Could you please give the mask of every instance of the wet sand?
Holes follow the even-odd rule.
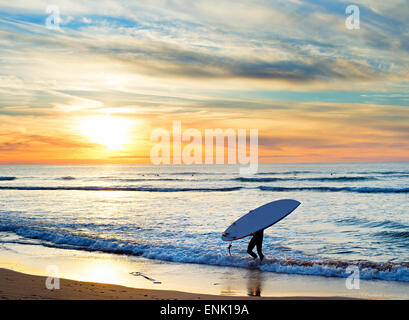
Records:
[[[144,289],[132,288],[118,285],[87,282],[64,279],[60,279],[59,289],[48,290],[46,286],[47,277],[26,274],[6,269],[0,269],[0,300],[241,300],[245,299],[268,300],[287,299],[291,300],[310,299],[349,299],[341,297],[260,297],[238,296],[229,296],[198,294],[177,291]]]

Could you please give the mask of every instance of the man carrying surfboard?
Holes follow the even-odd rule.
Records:
[[[254,247],[257,246],[258,257],[263,260],[264,256],[262,252],[263,233],[265,229],[267,229],[287,216],[297,208],[301,204],[299,201],[290,199],[283,199],[275,201],[263,205],[249,212],[230,224],[230,225],[222,234],[222,241],[235,241],[249,236],[253,236],[248,245],[247,253],[251,255],[255,260],[257,256],[253,251]],[[229,253],[230,255],[231,242],[229,248]]]
[[[263,253],[262,252],[262,248],[263,236],[264,230],[259,230],[261,231],[256,232],[251,239],[248,246],[247,253],[249,254],[255,259],[257,258],[257,254],[253,252],[253,249],[256,245],[257,252],[260,259],[260,261],[262,261],[264,257]]]

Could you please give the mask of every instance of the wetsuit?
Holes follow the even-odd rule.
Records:
[[[255,260],[257,257],[257,255],[252,251],[255,246],[257,247],[257,249],[258,255],[261,261],[263,260],[264,256],[262,252],[263,232],[265,230],[262,230],[255,233],[250,241],[248,246],[247,253],[249,253]]]

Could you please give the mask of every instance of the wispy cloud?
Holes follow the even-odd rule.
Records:
[[[374,160],[380,155],[383,148],[396,156],[407,144],[409,61],[409,11],[406,1],[355,0],[361,11],[361,29],[353,31],[345,29],[345,1],[305,0],[256,1],[252,0],[163,1],[159,0],[131,1],[55,0],[62,18],[60,30],[48,30],[45,25],[47,1],[16,1],[10,2],[0,1],[0,111],[1,130],[0,149],[7,154],[26,151],[28,157],[43,157],[54,148],[80,148],[86,158],[86,149],[96,147],[91,144],[81,144],[73,124],[81,118],[103,113],[144,120],[146,133],[138,136],[148,146],[149,128],[168,125],[171,118],[185,119],[186,125],[199,127],[256,126],[260,129],[263,152],[281,160],[285,154],[315,159],[346,159],[334,149],[352,153],[365,148]],[[34,145],[41,145],[43,152],[36,155]],[[271,154],[275,150],[283,155]]]

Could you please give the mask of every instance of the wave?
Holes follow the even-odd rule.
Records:
[[[172,172],[166,171],[168,172],[137,172],[133,173],[134,177],[136,175],[140,177],[152,177],[173,176],[178,176],[178,175],[182,176],[186,176],[207,175],[227,175],[230,173],[222,172],[198,172],[192,171],[176,172]],[[104,179],[115,178],[119,178],[116,176],[101,176],[99,177],[94,177],[97,178]]]
[[[350,177],[344,176],[340,177],[325,177],[307,178],[301,179],[299,180],[312,181],[329,182],[333,181],[346,182],[359,181],[378,180],[377,178],[373,177],[364,177],[352,176]]]
[[[227,175],[230,173],[224,172],[196,172],[192,171],[194,172],[176,172],[168,173],[166,174],[173,175],[187,175],[191,176],[200,175]]]
[[[375,236],[387,238],[396,240],[400,240],[404,239],[408,240],[409,238],[409,231],[383,231],[376,233]]]
[[[286,171],[282,172],[274,171],[272,172],[258,172],[257,175],[293,175],[302,174],[315,173],[312,171]]]
[[[398,229],[396,230],[403,229],[408,229],[409,225],[400,223],[396,221],[390,220],[384,220],[380,221],[367,219],[368,218],[354,217],[348,217],[344,218],[338,219],[334,221],[336,224],[350,226],[355,226],[357,225],[366,228],[381,228]]]
[[[234,191],[242,189],[242,187],[233,187],[211,188],[169,188],[147,187],[85,187],[76,186],[78,187],[60,186],[54,187],[26,186],[0,186],[0,190],[23,190],[52,191],[58,190],[81,191],[124,191],[159,192],[185,192],[189,191],[196,192],[213,192]]]
[[[0,177],[0,181],[10,181],[18,179],[15,177],[10,177],[4,176],[5,177]]]
[[[173,178],[129,178],[109,177],[100,177],[95,180],[113,181],[124,182],[132,182],[153,181],[191,181],[187,179]],[[57,180],[63,180],[67,181],[72,180],[76,180],[77,178],[70,176],[64,176],[66,177],[61,177],[54,179]],[[96,179],[91,179],[91,181]]]
[[[245,188],[240,186],[213,188],[202,188],[204,187],[193,188],[189,187],[185,188],[181,187],[176,188],[166,187],[168,188],[158,187],[121,187],[117,186],[113,187],[91,186],[21,186],[0,186],[0,190],[40,191],[56,191],[60,190],[71,191],[136,191],[143,192],[220,192],[237,191]],[[409,193],[409,188],[386,188],[364,187],[330,187],[326,186],[316,187],[290,187],[258,186],[257,189],[264,191],[284,192],[303,191],[330,192],[342,192],[365,193]]]
[[[365,218],[357,217],[345,217],[347,218],[343,218],[335,220],[334,222],[340,225],[352,226],[357,225],[367,228],[381,228],[398,229],[396,230],[403,229],[408,229],[409,225],[403,224],[396,221],[390,220],[388,220],[376,221]]]
[[[370,174],[387,175],[394,175],[398,174],[405,175],[409,175],[409,171],[365,171],[361,172],[355,172],[358,174]]]
[[[258,189],[265,191],[285,192],[300,191],[306,191],[329,192],[344,192],[365,193],[409,193],[409,188],[386,188],[364,187],[277,187],[263,186],[259,186]]]
[[[161,181],[193,181],[190,179],[170,178],[110,178],[108,179],[103,179],[105,180],[123,182],[142,182]]]
[[[66,177],[62,177],[55,179],[58,180],[68,180],[66,181],[72,180],[76,180],[76,178],[71,176],[64,176]]]
[[[41,245],[64,249],[71,249],[140,256],[151,259],[184,263],[188,263],[249,268],[249,262],[253,260],[249,257],[229,256],[215,252],[203,252],[202,248],[188,246],[168,244],[146,244],[135,241],[128,241],[111,238],[102,238],[64,231],[30,227],[8,223],[0,225],[0,231],[8,231],[29,239],[39,239]],[[387,262],[381,263],[360,260],[354,261],[313,258],[309,257],[301,258],[280,257],[265,260],[263,264],[255,267],[263,271],[282,273],[316,275],[331,277],[348,277],[352,271],[348,271],[348,267],[353,266],[359,268],[361,279],[373,279],[409,282],[409,263],[402,262],[398,263]]]
[[[279,178],[252,178],[242,177],[238,177],[238,178],[231,179],[233,180],[243,182],[271,182],[284,181],[288,181],[293,180],[295,179]]]
[[[233,180],[244,182],[267,182],[288,181],[308,181],[331,182],[348,182],[359,181],[378,180],[377,178],[373,177],[356,177],[358,176],[347,177],[343,176],[345,177],[322,177],[300,178],[254,178],[244,177],[234,178]]]

